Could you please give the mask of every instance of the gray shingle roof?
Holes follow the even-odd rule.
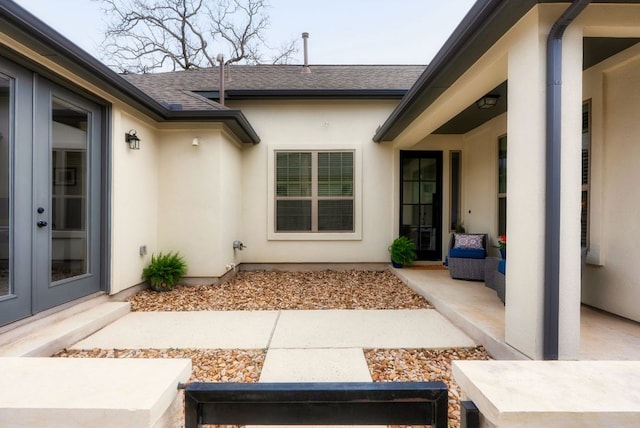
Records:
[[[311,65],[311,73],[303,73],[301,65],[232,65],[226,68],[225,89],[229,91],[237,90],[268,91],[278,90],[285,91],[339,91],[343,90],[358,91],[395,90],[407,91],[426,68],[422,65]],[[157,100],[173,104],[181,104],[184,110],[208,110],[226,108],[192,92],[218,91],[219,83],[220,69],[216,67],[204,69],[150,74],[130,74],[122,76],[127,80]]]

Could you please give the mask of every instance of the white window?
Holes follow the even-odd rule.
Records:
[[[275,151],[275,233],[297,233],[354,232],[355,227],[354,220],[354,151]]]

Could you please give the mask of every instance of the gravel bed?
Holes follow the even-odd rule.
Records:
[[[178,286],[173,291],[160,293],[146,290],[133,296],[129,299],[135,311],[253,310],[316,309],[416,309],[433,308],[426,300],[414,292],[389,271],[335,271],[327,270],[315,272],[241,272],[233,279],[217,286]],[[460,389],[451,376],[451,360],[486,360],[491,358],[482,347],[431,350],[427,349],[377,349],[365,350],[365,356],[373,381],[379,382],[398,381],[443,381],[449,389],[449,427],[456,428],[460,427]],[[53,357],[88,358],[191,358],[193,366],[192,376],[189,381],[224,382],[258,382],[267,350],[135,349],[108,350],[94,349],[90,350],[62,350]]]
[[[273,271],[239,272],[236,277],[219,285],[199,286],[178,286],[172,291],[159,293],[149,290],[142,291],[128,299],[132,306],[132,311],[166,311],[235,310],[350,309],[414,309],[433,308],[428,302],[408,287],[390,271],[342,271],[325,270],[310,272],[283,272]]]

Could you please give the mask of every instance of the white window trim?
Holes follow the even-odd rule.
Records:
[[[351,144],[322,144],[321,146],[276,144],[270,144],[267,151],[268,155],[267,168],[267,226],[268,240],[277,241],[345,241],[362,240],[362,150],[360,146]],[[297,151],[301,152],[318,151],[352,151],[354,155],[354,232],[275,232],[275,209],[275,155],[276,151]]]

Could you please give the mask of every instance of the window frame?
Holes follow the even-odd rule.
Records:
[[[360,148],[354,145],[330,144],[324,145],[320,148],[316,147],[308,147],[297,145],[283,145],[278,144],[269,146],[268,172],[269,176],[268,185],[268,240],[362,240],[362,232],[361,208],[362,200],[361,184],[362,180],[361,171],[362,156]],[[312,153],[312,197],[277,197],[277,178],[276,159],[279,152],[305,152]],[[319,197],[317,184],[318,172],[318,158],[317,153],[323,153],[342,152],[353,152],[353,195],[349,197]],[[317,204],[318,200],[353,200],[353,230],[341,231],[326,231],[318,230]],[[277,231],[277,200],[299,200],[312,199],[312,227],[310,231]]]
[[[586,171],[584,162],[582,162],[581,171],[581,177],[585,176],[586,173],[586,183],[582,183],[582,178],[581,179],[581,206],[582,204],[582,195],[586,192],[586,207],[581,208],[581,248],[589,248],[590,244],[590,211],[591,203],[590,198],[591,194],[590,189],[591,178],[592,138],[592,100],[589,99],[582,102],[582,108],[583,110],[586,106],[587,122],[586,130],[583,123],[581,133],[581,139],[583,139],[585,134],[588,134],[587,151],[587,156]],[[582,236],[585,235],[585,241],[582,243]]]
[[[449,171],[450,179],[449,183],[450,189],[449,220],[449,232],[455,232],[458,226],[462,226],[462,174],[463,170],[462,165],[462,150],[451,150],[449,153]],[[454,171],[454,156],[457,156],[457,171]]]
[[[497,164],[497,177],[496,188],[497,192],[496,219],[496,229],[498,232],[498,236],[506,235],[507,221],[507,210],[506,206],[507,202],[507,184],[506,177],[508,173],[506,164],[508,157],[508,143],[507,134],[503,134],[497,137],[497,154],[496,158]],[[500,192],[500,143],[504,139],[507,146],[505,160],[505,192]],[[501,221],[501,216],[500,203],[503,199],[505,204],[504,215],[504,222]],[[501,231],[501,224],[504,223],[504,229]]]

